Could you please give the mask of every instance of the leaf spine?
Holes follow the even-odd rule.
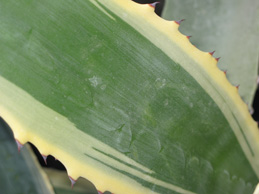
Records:
[[[179,25],[186,19],[180,19],[182,20],[174,21],[174,22]]]
[[[221,57],[217,57],[219,58],[215,58],[216,61],[218,62]]]
[[[17,146],[19,154],[22,148],[23,148],[23,144],[22,143],[21,144],[19,140],[15,139]]]
[[[71,183],[71,187],[73,190],[74,185],[76,182],[77,181],[70,176],[68,176]]]
[[[43,159],[45,164],[47,165],[47,156],[43,154],[42,153],[42,157]]]
[[[158,3],[161,3],[159,2],[156,2],[148,4],[153,8],[155,8]]]
[[[215,49],[214,51],[208,53],[211,55],[212,57],[215,52]]]

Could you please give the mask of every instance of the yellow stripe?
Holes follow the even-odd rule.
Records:
[[[259,184],[258,184],[253,194],[259,194]]]

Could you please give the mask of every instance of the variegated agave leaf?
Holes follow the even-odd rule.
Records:
[[[66,166],[67,172],[73,182],[80,176],[92,181],[100,191],[108,190],[116,194],[169,193],[203,194],[208,193],[252,193],[258,181],[259,170],[258,153],[258,130],[257,125],[250,116],[247,106],[241,99],[236,88],[228,82],[224,73],[218,69],[216,59],[209,53],[200,51],[189,42],[188,38],[178,31],[179,23],[172,21],[166,21],[154,14],[154,10],[151,6],[137,4],[129,0],[66,0],[62,1],[52,0],[37,0],[2,1],[0,8],[1,27],[0,36],[1,45],[0,66],[0,115],[11,127],[17,140],[22,144],[29,141],[35,145],[43,155],[52,155],[58,159]]]

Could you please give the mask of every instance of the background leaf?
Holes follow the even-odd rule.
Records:
[[[216,50],[215,55],[222,58],[219,61],[219,68],[223,70],[227,70],[227,76],[231,83],[235,85],[240,85],[239,90],[241,96],[246,103],[251,107],[252,102],[257,85],[256,80],[258,75],[259,33],[259,22],[258,18],[259,14],[259,1],[255,0],[212,0],[208,1],[200,0],[187,1],[173,0],[167,0],[162,15],[163,18],[170,20],[176,20],[187,19],[180,26],[180,31],[188,35],[192,35],[190,41],[201,50],[209,52]]]
[[[93,184],[86,180],[87,179],[79,178],[78,180],[74,186],[75,187],[71,188],[71,183],[68,178],[66,172],[45,168],[44,170],[50,179],[50,181],[54,188],[56,194],[98,194]]]
[[[27,146],[22,149],[20,154],[18,153],[17,146],[13,138],[11,130],[5,122],[0,118],[0,192],[6,194],[55,194],[45,174],[41,169],[41,168],[36,160],[31,154]]]

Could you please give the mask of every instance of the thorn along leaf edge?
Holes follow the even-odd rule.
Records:
[[[23,143],[22,145],[19,140],[15,139],[17,145],[18,151],[19,153],[23,147]]]
[[[215,58],[217,62],[218,62],[221,57],[217,57],[219,58]]]
[[[159,2],[155,2],[150,4],[149,5],[153,8],[155,8],[157,4],[161,3]]]
[[[174,22],[179,25],[184,21],[186,20],[184,19],[180,19],[182,20],[174,21]]]
[[[42,154],[42,158],[43,158],[45,164],[47,165],[47,156]]]
[[[214,51],[208,53],[211,55],[212,57],[215,52],[215,49]]]
[[[69,179],[71,183],[71,188],[73,188],[76,182],[76,180],[72,178],[72,177],[68,175]]]

